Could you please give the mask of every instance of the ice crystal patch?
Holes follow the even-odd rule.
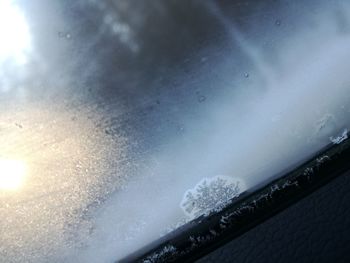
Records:
[[[238,196],[241,192],[245,190],[243,182],[239,180],[226,176],[218,176],[211,178],[205,178],[198,183],[193,189],[189,189],[184,195],[183,199],[180,205],[185,214],[192,219],[196,218],[202,215],[206,215],[213,211],[218,211],[224,208],[229,202],[233,198]]]
[[[143,263],[164,262],[165,262],[167,256],[175,253],[177,250],[174,246],[170,245],[166,245],[161,251],[157,251],[144,260],[143,259]]]
[[[347,139],[348,139],[348,131],[346,128],[341,135],[334,138],[335,137],[330,137],[331,142],[335,144],[339,144]]]

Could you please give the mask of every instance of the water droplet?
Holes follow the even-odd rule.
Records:
[[[21,129],[24,127],[19,123],[15,123],[15,127],[16,126]]]
[[[198,102],[202,103],[203,102],[207,99],[206,98],[204,95],[202,95],[198,97]]]
[[[60,31],[59,33],[58,31],[58,35],[60,38],[64,38],[69,39],[73,36],[69,33],[67,33]]]
[[[178,127],[178,132],[180,133],[184,132],[184,127],[180,125]]]

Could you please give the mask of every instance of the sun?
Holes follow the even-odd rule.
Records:
[[[14,191],[20,189],[24,183],[26,175],[27,175],[27,169],[26,164],[24,161],[13,159],[4,159],[0,158],[0,191]]]

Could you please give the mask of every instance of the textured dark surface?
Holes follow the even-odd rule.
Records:
[[[331,182],[304,199],[239,237],[200,260],[196,263],[217,262],[235,262],[239,263],[258,262],[340,262],[350,262],[350,172]]]

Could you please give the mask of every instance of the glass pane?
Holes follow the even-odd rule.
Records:
[[[330,143],[339,143],[347,138],[349,123],[350,79],[348,71],[350,58],[350,5],[346,0],[322,1],[267,0],[263,1],[196,1],[76,0],[48,1],[0,0],[0,258],[7,262],[113,262],[146,245],[192,219],[222,208],[230,199],[287,171]]]

